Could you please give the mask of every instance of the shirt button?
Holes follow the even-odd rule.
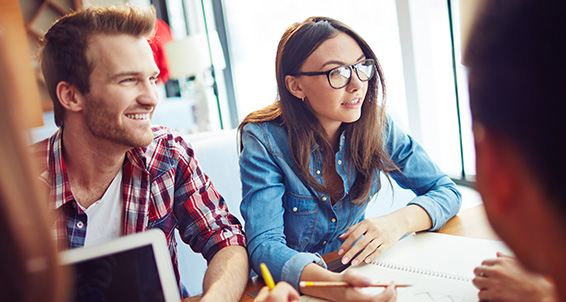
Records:
[[[333,217],[331,220],[332,223],[335,223],[336,221],[335,217],[334,219]]]
[[[82,229],[84,226],[83,222],[79,221],[79,223],[78,221],[76,225],[77,227]]]
[[[297,212],[298,208],[296,207],[295,206],[292,210],[294,211],[292,212]]]
[[[320,169],[319,171],[318,169],[316,172],[317,175],[320,175],[321,173]]]
[[[339,166],[340,165],[342,164],[342,160],[338,160],[337,162]]]
[[[325,197],[324,195],[322,198],[323,201],[326,201],[327,199],[326,195]]]
[[[327,243],[327,241],[323,241],[323,243],[321,244],[326,245]]]

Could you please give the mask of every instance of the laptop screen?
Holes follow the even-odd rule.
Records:
[[[151,301],[179,301],[179,290],[171,266],[170,258],[165,246],[164,234],[157,230],[163,238],[163,242],[152,236],[146,232],[120,238],[102,245],[65,251],[63,256],[65,265],[70,266],[74,282],[72,289],[71,300],[84,302],[95,301],[111,302],[116,301],[130,301],[134,302]],[[70,253],[79,254],[81,259],[69,255]],[[156,253],[156,249],[161,250]]]

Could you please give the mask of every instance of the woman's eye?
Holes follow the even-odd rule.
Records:
[[[330,77],[338,75],[340,73],[338,69],[334,69],[330,71],[329,76],[332,76]]]
[[[332,77],[340,76],[345,77],[349,77],[349,71],[348,67],[344,66],[341,66],[331,70],[330,75]]]

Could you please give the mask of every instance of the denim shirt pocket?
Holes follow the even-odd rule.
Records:
[[[296,250],[302,251],[305,245],[310,242],[316,225],[317,214],[318,210],[318,203],[312,195],[300,195],[287,191],[284,197],[283,205],[285,209],[284,218],[284,230],[288,246]]]

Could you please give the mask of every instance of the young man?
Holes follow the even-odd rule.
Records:
[[[477,159],[477,189],[481,193],[489,219],[495,230],[510,247],[526,268],[551,276],[554,281],[561,301],[566,301],[566,193],[564,189],[566,179],[566,129],[564,125],[566,105],[566,4],[563,0],[489,0],[477,20],[466,51],[465,63],[469,68],[469,86]],[[486,270],[482,277],[490,278]]]
[[[164,127],[152,127],[150,122],[157,100],[156,82],[159,72],[147,39],[153,31],[156,18],[154,8],[143,9],[129,7],[123,8],[88,9],[70,14],[57,21],[46,34],[41,60],[45,80],[54,104],[55,118],[59,129],[54,135],[35,146],[41,165],[41,178],[50,189],[51,205],[58,211],[54,227],[60,248],[72,248],[97,244],[120,236],[155,228],[161,229],[166,234],[174,267],[178,278],[176,247],[173,230],[177,228],[185,242],[205,257],[209,264],[203,283],[204,293],[201,301],[239,301],[247,282],[249,270],[244,236],[240,223],[228,212],[224,201],[199,167],[192,150],[179,134]]]

